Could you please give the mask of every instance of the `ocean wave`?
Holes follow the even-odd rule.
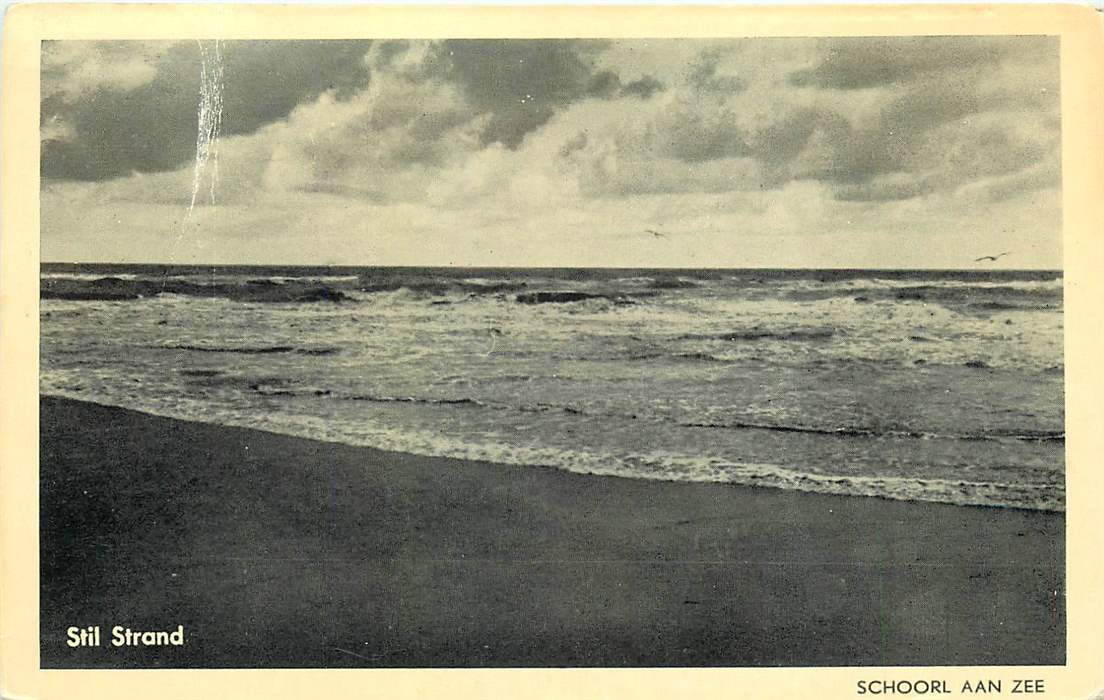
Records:
[[[472,397],[432,397],[350,394],[330,389],[317,388],[294,390],[283,388],[265,389],[254,383],[250,387],[264,395],[290,397],[325,397],[342,400],[384,403],[407,403],[431,405],[464,405],[503,411],[517,411],[527,413],[555,411],[593,419],[598,418],[663,422],[687,428],[735,430],[748,430],[819,435],[841,438],[893,438],[923,440],[999,441],[1004,440],[1028,442],[1065,442],[1065,432],[1044,430],[997,430],[974,433],[961,433],[877,427],[851,426],[814,426],[794,424],[741,421],[715,422],[673,420],[666,417],[643,413],[624,414],[609,412],[596,412],[570,405],[541,402],[526,404],[515,404],[488,402]]]
[[[39,276],[44,280],[64,280],[87,281],[94,281],[107,277],[103,274],[91,273],[65,272],[44,272]],[[138,278],[138,275],[131,273],[117,273],[112,277],[125,280],[134,280]]]
[[[890,437],[930,440],[935,439],[947,439],[973,441],[1013,440],[1029,442],[1065,442],[1065,431],[1044,431],[1028,430],[1006,431],[993,431],[982,433],[946,433],[912,430],[855,427],[851,426],[839,427],[819,427],[796,425],[743,422],[683,422],[677,424],[684,427],[738,430],[761,430],[775,432],[802,433],[841,437],[881,438]]]
[[[193,277],[163,276],[140,277],[130,274],[103,276],[76,274],[48,273],[40,277],[40,298],[79,301],[131,301],[165,295],[208,298],[216,297],[245,302],[286,302],[297,303],[327,301],[333,302],[367,300],[383,295],[402,294],[396,300],[418,300],[451,301],[489,297],[513,300],[525,304],[566,303],[600,298],[622,306],[662,294],[664,290],[687,288],[698,285],[684,280],[660,280],[649,289],[607,282],[525,279],[455,278],[414,273],[366,276],[346,275],[319,275],[300,277],[277,275],[264,277],[199,275]]]
[[[520,281],[478,278],[452,279],[429,275],[397,274],[383,277],[359,277],[355,289],[361,292],[372,294],[405,290],[421,296],[444,296],[454,294],[479,296],[504,294],[528,289],[528,281]]]
[[[284,354],[291,353],[309,356],[322,356],[340,353],[340,348],[330,347],[308,347],[278,346],[201,346],[185,344],[176,344],[174,345],[149,345],[141,346],[147,349],[162,350],[174,350],[207,353],[224,353],[258,355],[271,354]]]
[[[1055,300],[1015,301],[988,301],[965,304],[966,309],[984,312],[995,311],[1046,311],[1059,309],[1062,305],[1062,299]]]
[[[392,301],[427,300],[440,303],[489,298],[516,301],[525,305],[564,304],[602,300],[617,306],[632,306],[657,297],[664,302],[682,304],[719,295],[734,302],[758,303],[766,299],[806,302],[851,299],[858,303],[936,303],[960,314],[983,316],[1002,312],[1049,311],[1062,309],[1062,281],[1019,280],[975,281],[922,279],[878,280],[846,275],[821,279],[812,273],[795,276],[764,274],[760,276],[737,275],[727,279],[722,275],[700,273],[658,274],[615,277],[600,271],[551,271],[540,276],[533,271],[502,271],[501,276],[461,277],[454,271],[412,269],[358,274],[273,274],[269,275],[197,273],[190,276],[178,272],[141,276],[125,272],[98,276],[87,273],[43,272],[40,283],[40,298],[82,301],[129,301],[172,294],[187,297],[217,297],[241,302],[305,303],[373,300],[377,295],[403,293]],[[704,297],[690,292],[699,288],[711,290]]]
[[[823,340],[832,338],[835,334],[834,329],[826,328],[806,328],[772,330],[757,328],[734,331],[715,334],[684,334],[677,337],[678,340],[700,340],[747,341],[768,340],[791,341]]]
[[[959,312],[1025,311],[1048,311],[1062,308],[1063,296],[1062,286],[1029,286],[1005,284],[984,286],[963,284],[934,284],[890,286],[857,286],[853,284],[810,288],[804,287],[787,290],[784,295],[787,299],[800,302],[817,301],[851,297],[857,303],[868,303],[880,301],[934,303]]]
[[[355,394],[343,397],[351,401],[366,401],[378,403],[411,403],[433,405],[460,405],[483,406],[487,404],[473,398],[427,398],[408,396],[390,396]],[[329,390],[314,390],[314,395],[329,395]]]
[[[529,305],[548,304],[560,304],[598,300],[608,301],[618,305],[630,305],[636,303],[628,294],[612,292],[602,293],[574,291],[540,291],[518,294],[514,299],[520,303]]]
[[[648,286],[654,289],[692,289],[700,287],[701,283],[694,281],[685,279],[680,276],[675,278],[660,278],[651,280]]]
[[[735,364],[741,360],[728,359],[704,352],[635,352],[624,355],[610,356],[609,360],[645,361],[650,360],[667,360],[692,363],[696,362],[709,363]]]
[[[983,360],[963,354],[929,358],[900,353],[887,356],[876,356],[856,354],[839,354],[829,357],[808,357],[788,358],[769,352],[769,346],[753,352],[746,349],[755,347],[754,342],[770,338],[784,342],[819,341],[830,339],[827,335],[793,336],[783,333],[776,336],[749,338],[746,346],[736,341],[731,347],[709,347],[716,352],[693,350],[694,344],[645,344],[636,347],[610,346],[585,353],[553,352],[540,348],[497,348],[493,355],[505,358],[537,358],[549,362],[558,362],[614,364],[625,362],[640,363],[646,362],[697,365],[769,366],[778,369],[803,370],[859,369],[933,372],[960,370],[964,368],[1007,372],[1011,371],[1060,375],[1064,373],[1064,366],[1046,364],[1046,360],[1028,362],[1023,360],[1013,362],[1000,357]],[[687,334],[665,340],[684,341],[734,341],[732,334]],[[936,343],[934,339],[917,340],[910,338],[911,342],[921,346]],[[844,346],[840,353],[849,352]]]
[[[512,453],[521,464],[545,464],[580,470],[621,469],[625,477],[709,480],[713,465],[692,459],[703,455],[786,464],[804,470],[870,475],[962,477],[977,482],[1060,483],[1063,466],[1062,319],[1060,313],[1015,314],[1061,301],[1060,283],[1012,273],[960,281],[925,272],[879,282],[876,272],[732,273],[621,271],[430,269],[146,269],[119,265],[84,280],[43,275],[42,287],[61,296],[74,290],[109,300],[42,302],[42,388],[88,399],[108,398],[119,405],[397,450],[496,456],[521,445],[550,452]],[[834,485],[730,466],[717,478],[825,490]],[[285,300],[319,286],[343,294],[345,304],[259,304],[252,300]],[[573,302],[523,304],[518,295],[567,293],[586,295]],[[688,279],[701,287],[656,289],[654,281]],[[855,483],[840,488],[883,493],[899,486]],[[1001,501],[998,486],[968,486],[997,496],[947,496]],[[829,300],[804,303],[788,295],[827,292]],[[152,300],[118,302],[124,296],[157,292]],[[632,454],[647,449],[672,450],[666,457]],[[594,456],[556,450],[593,449]],[[638,302],[618,307],[610,297]],[[849,296],[871,295],[866,306]]]
[[[280,284],[296,283],[319,284],[332,284],[354,282],[360,278],[356,275],[321,275],[317,276],[273,276],[262,279]]]
[[[441,398],[363,394],[343,394],[330,389],[319,388],[294,390],[281,387],[281,382],[253,382],[249,384],[250,388],[258,394],[264,396],[287,397],[329,397],[356,402],[387,403],[403,403],[429,405],[464,405],[480,407],[485,407],[489,405],[477,399],[468,397],[450,398]]]
[[[120,277],[101,277],[91,280],[64,278],[43,278],[40,285],[40,298],[79,301],[130,301],[170,294],[188,297],[219,298],[248,302],[289,303],[334,302],[346,301],[350,298],[341,291],[329,286],[305,282],[278,283],[268,280],[246,280],[242,283],[201,283],[177,280],[127,279]]]
[[[698,352],[682,352],[680,353],[675,353],[672,357],[679,360],[695,361],[715,363],[729,363],[734,361],[719,357],[708,353]]]
[[[434,432],[410,430],[400,431],[361,425],[356,433],[343,432],[340,426],[321,418],[268,412],[245,416],[234,413],[217,413],[204,401],[186,401],[165,405],[145,405],[140,410],[167,417],[262,430],[300,437],[413,454],[534,467],[548,467],[581,474],[676,482],[704,482],[838,495],[875,497],[906,501],[921,501],[973,506],[1004,507],[1062,512],[1065,508],[1064,490],[1060,484],[1036,483],[1017,484],[954,479],[820,473],[776,464],[745,462],[658,452],[609,454],[584,450],[510,445],[494,442],[475,442],[446,437]],[[42,393],[88,400],[86,396],[57,387]],[[98,403],[133,408],[132,403],[98,399]]]

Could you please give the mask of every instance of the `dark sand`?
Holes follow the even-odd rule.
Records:
[[[157,417],[63,399],[41,401],[42,666],[47,667],[195,667],[660,666],[1055,664],[1064,663],[1064,517],[1060,514],[828,496],[710,484],[659,483],[399,454]],[[111,648],[106,639],[115,623],[138,629],[186,627],[187,645],[146,650]],[[104,647],[71,649],[64,644],[67,626],[102,624]]]

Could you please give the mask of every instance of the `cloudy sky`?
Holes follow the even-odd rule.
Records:
[[[1058,39],[1046,37],[931,37],[923,38],[553,41],[100,42],[45,42],[42,59],[42,256],[45,261],[307,264],[699,266],[750,267],[973,267],[978,256],[1012,250],[999,266],[1061,268],[1060,137]],[[199,113],[219,112],[217,139],[197,150],[197,135],[213,134],[211,120],[200,129]]]

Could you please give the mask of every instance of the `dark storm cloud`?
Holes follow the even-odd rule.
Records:
[[[51,179],[102,180],[134,172],[154,172],[176,169],[194,156],[201,61],[198,46],[192,42],[168,46],[163,54],[151,58],[157,71],[152,80],[133,89],[101,87],[76,96],[59,91],[50,93],[51,82],[59,79],[56,68],[43,72],[42,120],[66,124],[66,135],[42,141],[42,174]],[[221,43],[224,71],[222,130],[223,135],[247,134],[286,116],[298,105],[332,89],[339,99],[350,95],[370,79],[363,58],[369,42],[357,41],[253,41]]]
[[[642,75],[625,53],[643,46],[588,40],[469,40],[350,42],[225,42],[223,135],[250,134],[332,89],[337,98],[358,97],[337,110],[327,103],[296,114],[292,126],[258,138],[248,157],[238,157],[241,174],[221,179],[255,188],[278,187],[378,201],[402,189],[379,184],[374,178],[455,167],[477,150],[496,144],[521,152],[524,139],[576,103],[588,100],[627,100],[621,108],[587,110],[596,123],[556,124],[574,137],[561,142],[559,156],[576,164],[596,182],[609,177],[612,184],[591,191],[638,193],[714,192],[749,187],[775,190],[795,181],[819,181],[835,200],[881,202],[907,199],[982,181],[994,193],[1054,183],[1038,168],[1058,150],[1058,42],[1048,37],[905,37],[818,40],[816,61],[804,63],[805,39],[793,63],[767,64],[778,59],[711,43],[670,52],[659,44],[645,62],[670,82],[671,100],[644,102],[669,87],[651,74]],[[201,54],[195,42],[133,46],[131,42],[66,43],[65,59],[43,62],[43,175],[53,179],[100,180],[130,174],[179,170],[194,157]],[[256,163],[268,163],[277,143],[283,165],[272,182],[263,181]],[[613,133],[601,121],[606,113],[622,120]],[[235,173],[226,149],[221,167],[225,176]],[[859,96],[845,90],[879,87]],[[639,115],[641,129],[624,129]],[[676,175],[663,171],[677,160]],[[371,95],[362,90],[373,79]]]
[[[910,171],[914,169],[919,151],[930,141],[925,129],[918,127],[912,130],[907,123],[899,123],[883,112],[881,120],[869,128],[855,129],[840,122],[831,141],[830,154],[830,165],[814,175],[815,179],[844,184],[866,183],[880,176]]]
[[[590,96],[606,99],[614,97],[621,89],[621,82],[619,76],[612,71],[604,70],[592,76],[586,94]]]
[[[653,76],[645,75],[639,79],[625,84],[621,89],[621,95],[637,97],[643,99],[650,99],[652,95],[665,90],[664,84]]]
[[[804,109],[781,118],[759,131],[751,142],[755,156],[771,168],[777,179],[814,179],[839,186],[836,198],[849,201],[889,201],[923,195],[933,190],[933,183],[927,180],[885,182],[882,178],[939,169],[948,171],[944,187],[1031,167],[1057,145],[1041,132],[1027,140],[1009,135],[1007,120],[1001,128],[984,127],[986,115],[1005,107],[1028,107],[1010,95],[985,95],[976,84],[965,81],[924,79],[898,91],[869,122],[858,128],[838,113],[824,109]],[[1057,94],[1052,94],[1041,112],[1057,111]]]
[[[963,70],[978,64],[996,64],[1013,55],[1050,54],[1057,55],[1057,38],[1012,36],[996,37],[945,37],[835,38],[822,40],[822,57],[815,67],[791,73],[789,80],[792,85],[848,90],[868,88],[899,83],[942,70]]]
[[[676,115],[666,127],[663,139],[665,143],[665,152],[668,156],[690,163],[704,162],[725,158],[736,158],[751,155],[751,150],[746,135],[738,125],[735,115],[726,110],[715,113],[704,113],[687,110]]]
[[[774,143],[782,143],[794,157],[789,160],[779,158],[772,162],[763,155],[765,142],[760,142],[760,157],[783,173],[782,179],[816,180],[840,186],[840,198],[850,201],[903,199],[923,193],[920,187],[868,185],[879,177],[909,172],[922,168],[920,152],[928,143],[926,132],[885,118],[868,128],[856,129],[839,114],[826,111],[811,111],[790,120],[773,125],[768,130]]]
[[[703,91],[730,94],[734,94],[744,91],[748,84],[742,79],[735,75],[719,73],[719,64],[725,53],[717,49],[712,49],[704,52],[700,55],[697,62],[692,66],[688,78],[690,84]]]
[[[604,70],[594,75],[587,91],[587,96],[605,99],[613,99],[624,97],[643,99],[649,99],[652,95],[665,89],[664,84],[653,76],[645,75],[639,79],[623,85],[619,76],[612,71]]]
[[[953,189],[961,185],[1028,171],[1057,151],[1057,142],[1043,136],[1015,136],[1002,128],[986,128],[953,123],[938,131],[909,131],[892,122],[883,122],[875,128],[860,130],[851,129],[844,121],[827,120],[821,116],[816,128],[830,130],[832,136],[821,140],[823,147],[810,161],[801,162],[787,171],[790,178],[819,180],[833,186],[835,199],[843,201],[895,201],[926,195],[940,189]],[[1041,177],[1029,179],[1029,183],[1047,187],[1053,181]]]
[[[758,158],[769,166],[779,166],[789,162],[800,153],[814,133],[820,130],[837,137],[849,131],[848,123],[839,115],[829,111],[810,108],[803,108],[782,116],[758,130],[752,142],[753,151]]]
[[[803,133],[808,133],[808,143],[816,143],[801,154],[791,172],[792,179],[810,179],[847,185],[865,183],[879,176],[900,172],[905,169],[919,142],[917,136],[879,127],[857,130],[840,115],[829,112],[817,113],[810,130],[806,125],[794,124],[797,133],[790,136],[796,139]]]
[[[588,172],[593,191],[620,194],[707,191],[750,187],[775,190],[797,181],[818,181],[835,201],[879,203],[912,199],[976,184],[988,193],[1054,185],[1055,177],[1042,174],[1041,164],[1058,150],[1058,85],[1057,42],[1047,37],[982,38],[956,39],[824,40],[819,49],[861,64],[857,57],[891,56],[876,75],[868,72],[856,78],[855,85],[884,81],[893,82],[860,99],[835,90],[810,97],[805,89],[791,87],[785,71],[765,106],[749,99],[742,77],[761,82],[763,76],[742,56],[712,48],[699,52],[676,87],[680,100],[667,102],[638,135],[613,139],[616,158],[632,162],[632,178],[600,166]],[[656,156],[686,163],[678,183],[645,163]],[[560,157],[577,160],[589,141],[581,135],[563,144]],[[591,149],[589,157],[606,159],[608,151]],[[716,168],[725,160],[732,175]]]
[[[653,95],[667,89],[664,84],[653,76],[645,75],[634,81],[623,84],[618,76],[611,71],[603,71],[595,75],[588,92],[588,96],[604,99],[633,98],[644,100],[650,99]]]
[[[919,89],[907,91],[884,108],[880,116],[880,125],[887,131],[917,135],[924,130],[989,109],[994,105],[983,101],[975,86],[943,83],[927,85]]]
[[[595,69],[595,56],[610,42],[582,40],[448,40],[436,45],[434,61],[447,79],[459,85],[468,102],[478,111],[491,115],[481,135],[483,144],[500,143],[515,150],[527,134],[544,125],[559,110],[574,102],[588,98],[610,99],[621,95],[647,97],[662,88],[662,83],[649,76],[624,86],[615,72]]]

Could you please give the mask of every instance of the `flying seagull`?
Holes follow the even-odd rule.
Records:
[[[974,262],[989,261],[997,261],[1001,257],[1010,254],[1010,251],[1004,252],[994,256],[983,256],[978,258],[974,260]]]
[[[650,229],[646,229],[645,232],[654,236],[658,238],[666,238],[667,236],[666,234]]]

